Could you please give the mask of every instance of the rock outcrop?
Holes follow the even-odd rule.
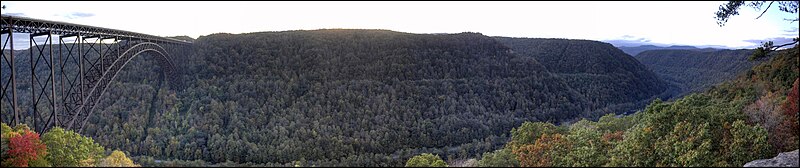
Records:
[[[745,164],[744,167],[796,167],[800,166],[798,159],[799,159],[798,154],[798,150],[793,150],[795,151],[781,153],[777,156],[771,159],[764,159],[752,161]]]

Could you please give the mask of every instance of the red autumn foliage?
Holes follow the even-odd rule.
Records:
[[[798,86],[800,82],[800,78],[796,79],[790,92],[787,96],[786,102],[783,104],[784,114],[786,116],[792,119],[796,122],[799,109],[798,106],[798,97],[800,96],[798,92]]]
[[[796,79],[794,83],[792,88],[787,96],[786,100],[782,106],[783,112],[783,120],[777,128],[774,134],[777,138],[778,143],[773,143],[773,146],[780,152],[788,151],[796,149],[799,147],[798,141],[800,138],[797,133],[800,128],[800,124],[798,124],[798,83],[800,83],[800,79]]]
[[[13,166],[18,167],[27,167],[29,161],[36,159],[41,155],[46,155],[46,146],[40,141],[39,134],[28,130],[24,130],[23,133],[18,136],[10,137],[9,140],[9,149],[7,152],[10,157]]]

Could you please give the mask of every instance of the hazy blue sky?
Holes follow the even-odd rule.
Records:
[[[779,11],[775,5],[764,17],[757,19],[758,11],[748,7],[744,8],[723,27],[717,25],[713,15],[724,1],[688,2],[395,2],[25,2],[1,1],[8,8],[1,12],[6,14],[125,30],[162,36],[187,35],[194,38],[218,32],[235,33],[293,30],[308,30],[329,28],[382,29],[413,33],[442,33],[477,32],[492,36],[586,39],[613,42],[618,45],[628,42],[662,45],[716,45],[734,48],[752,47],[763,41],[771,39],[782,40],[790,39],[798,34],[797,22],[791,23],[782,19],[796,16]]]

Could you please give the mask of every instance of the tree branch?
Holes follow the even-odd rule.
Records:
[[[764,15],[762,14],[766,14],[764,13],[768,11],[768,10],[775,1],[772,1],[768,6],[756,19],[758,19]]]
[[[773,50],[778,49],[782,47],[798,43],[798,41],[793,41],[793,42],[777,46],[773,46]]]

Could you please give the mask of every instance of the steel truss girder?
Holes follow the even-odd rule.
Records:
[[[29,49],[30,53],[31,75],[31,89],[32,103],[33,129],[38,132],[43,132],[57,120],[55,116],[57,110],[56,106],[55,83],[55,66],[53,61],[52,34],[48,32],[32,33],[29,38],[30,47]],[[43,81],[40,76],[36,73],[37,67],[41,66],[45,66],[50,72],[44,76],[47,78]],[[46,103],[50,108],[49,116],[42,108],[40,111],[39,104],[41,103]],[[44,44],[39,44],[35,37],[44,36],[46,37]],[[41,102],[43,97],[47,102]]]
[[[33,128],[41,133],[54,126],[60,126],[65,128],[82,130],[99,103],[105,91],[123,68],[135,57],[143,53],[153,53],[165,76],[175,88],[182,86],[182,82],[179,78],[179,72],[175,62],[183,62],[184,58],[171,56],[176,54],[184,55],[190,42],[161,37],[118,30],[28,18],[2,15],[2,34],[7,34],[2,43],[2,57],[0,61],[0,93],[0,109],[7,110],[12,110],[13,118],[9,119],[3,116],[2,121],[16,126],[24,121],[32,122]],[[30,34],[30,39],[31,88],[31,108],[20,108],[17,103],[16,67],[15,63],[13,33],[25,33]],[[49,70],[47,74],[35,72],[38,70]],[[45,41],[40,43],[39,37],[44,37]],[[59,44],[52,44],[55,40]],[[58,47],[57,51],[51,47]],[[25,114],[20,112],[26,110]]]
[[[119,47],[126,50],[118,56],[113,62],[103,66],[102,69],[106,69],[101,76],[98,76],[87,90],[88,90],[87,94],[83,101],[86,103],[77,109],[84,109],[85,116],[91,116],[100,100],[102,95],[124,66],[128,64],[133,58],[145,52],[157,54],[156,58],[166,74],[174,78],[167,78],[175,81],[174,74],[175,70],[174,69],[175,65],[169,58],[171,57],[167,51],[167,50],[158,44],[150,42],[142,42],[138,43],[134,43],[129,47]],[[72,129],[76,124],[80,124],[78,129],[82,130],[88,120],[88,117],[82,117],[75,113],[66,128]]]
[[[0,116],[1,121],[14,125],[18,125],[20,121],[20,115],[17,102],[17,98],[16,71],[13,41],[13,32],[11,28],[6,26],[11,26],[11,19],[7,20],[3,19],[2,22],[2,34],[7,36],[3,38],[4,42],[2,42],[2,57],[0,63],[0,74],[2,74],[0,77],[0,91],[3,91],[0,94],[0,110],[4,110],[3,105],[7,100],[10,109],[13,116],[11,119],[4,119]],[[4,75],[7,73],[2,73],[4,68],[8,66],[8,75]],[[8,56],[6,56],[5,48],[9,48]],[[8,90],[12,91],[11,92],[11,97],[8,97]]]

